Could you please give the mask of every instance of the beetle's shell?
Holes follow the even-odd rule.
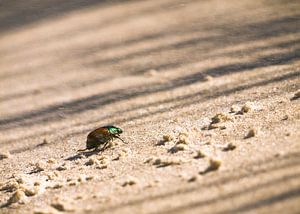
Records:
[[[98,147],[102,144],[104,144],[113,139],[113,137],[110,133],[108,129],[104,127],[100,127],[89,133],[87,137],[86,146],[87,149],[97,148]]]

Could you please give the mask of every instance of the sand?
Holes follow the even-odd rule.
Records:
[[[300,107],[299,103],[300,75],[299,44],[300,6],[299,1],[237,1],[150,0],[146,1],[85,1],[59,2],[47,1],[4,2],[0,10],[0,207],[0,213],[220,213],[299,213],[300,193]],[[86,135],[94,129],[109,124],[122,128],[124,132],[121,136],[127,144],[115,139],[104,152],[76,152],[85,148]]]

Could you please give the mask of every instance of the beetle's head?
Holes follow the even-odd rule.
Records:
[[[118,136],[119,135],[123,132],[122,129],[114,126],[107,126],[107,128],[110,133],[110,134]]]
[[[124,140],[119,137],[120,135],[123,131],[122,129],[114,126],[108,126],[104,127],[107,128],[110,134],[114,136],[113,137],[120,139],[122,142],[126,143]]]

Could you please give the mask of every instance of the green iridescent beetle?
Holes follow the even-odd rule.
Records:
[[[105,126],[98,128],[94,130],[88,134],[86,144],[86,148],[78,151],[83,151],[93,149],[98,150],[99,147],[102,146],[101,150],[104,150],[110,141],[114,140],[114,138],[120,139],[124,144],[125,142],[124,140],[120,138],[120,134],[123,133],[122,129],[114,126],[108,125],[110,126]]]

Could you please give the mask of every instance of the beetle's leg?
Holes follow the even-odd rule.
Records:
[[[104,151],[105,150],[107,146],[110,141],[107,141],[107,143],[106,141],[104,145],[101,149],[101,151]]]
[[[122,141],[123,143],[128,144],[126,142],[117,135],[114,135],[114,137]]]

